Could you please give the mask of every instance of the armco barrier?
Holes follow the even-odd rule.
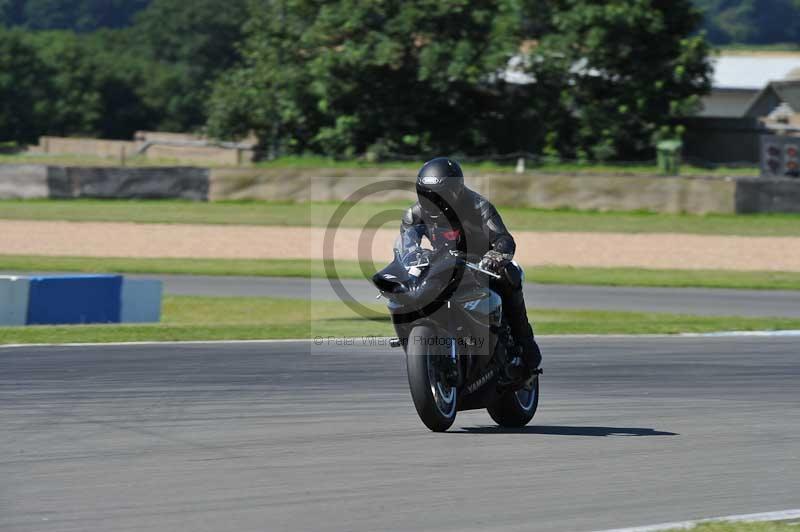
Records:
[[[209,176],[209,169],[190,167],[157,167],[135,168],[113,167],[49,167],[47,180],[49,189],[49,197],[56,199],[80,198],[119,199],[162,199],[175,198],[198,201],[208,200]]]
[[[121,322],[126,323],[147,323],[160,321],[162,290],[162,281],[134,279],[125,278],[122,283],[121,300]]]
[[[30,282],[27,321],[27,325],[87,324],[94,323],[120,323],[122,275],[85,275],[83,276],[55,276],[31,277]]]
[[[47,198],[49,194],[48,179],[48,167],[40,165],[18,165],[0,165],[0,199],[30,199]]]
[[[0,326],[21,326],[26,324],[28,308],[29,287],[30,283],[28,278],[23,277],[5,276],[0,276]]]

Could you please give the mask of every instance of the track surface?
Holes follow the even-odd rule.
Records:
[[[766,291],[744,290],[615,287],[526,284],[526,300],[529,306],[540,308],[618,310],[679,313],[704,315],[772,316],[800,317],[800,291]],[[166,292],[179,295],[240,296],[264,296],[294,298],[309,298],[313,300],[336,300],[337,296],[326,279],[236,277],[154,276],[164,280]],[[362,301],[374,301],[377,291],[367,281],[343,280],[344,287],[355,298]]]
[[[800,392],[800,341],[796,338],[544,338],[545,369],[541,410],[527,430],[501,433],[484,412],[461,413],[453,433],[431,434],[420,424],[410,402],[400,352],[376,347],[313,347],[308,343],[22,348],[0,349],[0,531],[54,530],[65,531],[170,530],[215,531],[529,530],[578,531],[800,507]]]
[[[548,285],[527,283],[524,288],[528,307],[555,309],[613,310],[721,316],[781,317],[800,317],[800,291],[737,290],[721,289]],[[148,274],[144,275],[126,275],[135,278],[161,279],[164,283],[165,292],[174,295],[264,297],[291,298],[330,301],[340,300],[326,279],[226,276],[201,276]],[[378,291],[368,282],[363,280],[343,280],[342,285],[354,299],[364,302],[374,301]],[[4,272],[3,275],[30,275],[30,273]]]

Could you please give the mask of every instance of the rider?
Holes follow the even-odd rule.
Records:
[[[462,170],[456,161],[446,158],[436,158],[423,165],[418,175],[416,185],[418,201],[404,213],[401,226],[403,240],[419,244],[423,235],[427,237],[434,249],[454,240],[459,240],[458,248],[470,254],[483,256],[480,264],[482,268],[500,275],[500,279],[492,280],[491,287],[502,297],[504,312],[515,339],[521,347],[523,361],[516,356],[510,365],[529,372],[539,367],[542,357],[528,320],[522,289],[524,275],[520,267],[512,261],[516,246],[513,238],[506,228],[496,209],[487,199],[465,186]]]

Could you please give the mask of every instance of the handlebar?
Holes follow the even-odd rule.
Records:
[[[496,279],[500,279],[501,275],[491,271],[481,268],[479,263],[472,263],[464,260],[464,264],[470,269],[484,274]],[[426,260],[406,265],[406,269],[409,270],[416,268],[421,269],[430,266],[430,260],[426,258]],[[456,257],[463,256],[457,252],[450,251],[451,255]]]
[[[478,264],[466,262],[466,266],[471,269],[479,272],[489,276],[496,279],[500,279],[501,277],[500,275],[485,269],[481,268]]]

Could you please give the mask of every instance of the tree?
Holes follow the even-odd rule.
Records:
[[[386,1],[346,0],[330,4],[306,0],[262,1],[253,3],[242,51],[244,62],[221,78],[211,99],[209,127],[213,133],[227,137],[255,129],[265,147],[348,156],[365,152],[491,154],[522,150],[596,159],[643,156],[649,151],[654,135],[675,118],[690,111],[708,86],[707,46],[702,36],[694,35],[701,19],[688,0],[615,0],[602,3],[590,0],[465,1]],[[502,75],[512,61],[526,66],[535,81],[526,85],[507,84]]]
[[[47,114],[47,98],[48,93],[46,68],[37,55],[35,49],[26,42],[22,34],[16,31],[0,31],[0,141],[34,141],[41,130]]]
[[[543,35],[530,57],[531,71],[536,78],[560,86],[561,117],[555,122],[549,148],[566,156],[600,160],[612,158],[637,158],[650,153],[653,139],[675,119],[692,113],[699,104],[699,97],[709,89],[710,66],[707,59],[709,48],[702,35],[695,34],[702,18],[687,0],[616,0],[600,3],[589,0],[564,0],[553,3],[552,30]]]
[[[134,14],[147,6],[150,0],[0,0],[0,25],[9,26],[19,26],[30,29],[68,29],[80,32],[89,32],[102,28],[118,28],[128,26]]]
[[[750,44],[800,43],[800,4],[800,0],[696,0],[696,4],[705,14],[705,27],[711,41],[716,44],[733,44],[737,43]]]
[[[351,155],[368,149],[412,153],[423,151],[488,151],[496,146],[492,134],[502,131],[501,123],[510,102],[519,102],[523,89],[514,90],[498,77],[519,47],[521,23],[515,1],[424,0],[415,2],[350,0],[328,4],[307,0],[288,0],[281,2],[255,2],[252,6],[243,49],[244,63],[221,80],[211,101],[211,131],[224,135],[255,129],[266,146],[280,144],[291,150],[309,149],[333,155]],[[503,148],[511,152],[519,146],[510,145]]]
[[[26,41],[36,48],[36,54],[46,70],[46,76],[39,83],[46,82],[49,95],[46,101],[48,115],[46,133],[54,135],[93,135],[99,133],[97,124],[104,111],[98,85],[99,74],[92,50],[73,32],[49,31],[27,34]]]
[[[153,0],[149,7],[137,15],[135,24],[131,31],[131,47],[155,65],[168,65],[170,69],[147,86],[148,96],[151,100],[163,99],[163,116],[160,127],[172,130],[188,130],[203,126],[206,121],[206,101],[209,95],[213,81],[224,71],[232,66],[239,58],[236,46],[242,37],[242,29],[247,17],[246,0],[196,0],[189,2],[182,0]]]

